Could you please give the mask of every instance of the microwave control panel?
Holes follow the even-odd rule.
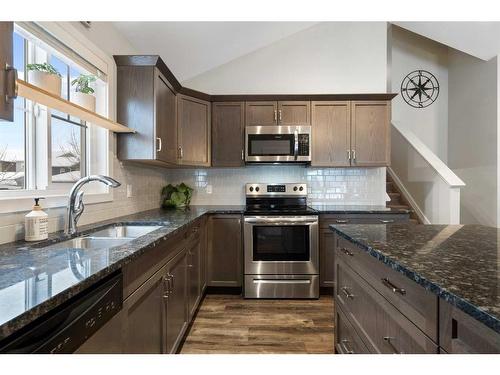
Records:
[[[298,137],[298,155],[301,156],[309,156],[310,146],[310,135],[308,134],[299,134]]]

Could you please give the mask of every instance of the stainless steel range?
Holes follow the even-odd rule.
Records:
[[[307,206],[307,184],[296,183],[276,184],[254,184],[246,184],[246,209],[244,217],[244,265],[245,277],[244,294],[245,298],[319,298],[319,256],[318,233],[318,217],[317,212]]]

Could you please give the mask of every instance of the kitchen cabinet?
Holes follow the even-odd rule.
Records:
[[[262,126],[285,125],[310,125],[311,122],[310,117],[310,101],[255,101],[253,102],[246,102],[245,117],[246,126]]]
[[[350,102],[346,101],[338,102],[318,102],[316,101],[312,103],[312,160],[311,162],[312,166],[323,167],[338,166],[336,167],[350,166],[350,161],[349,157],[350,153]]]
[[[212,215],[209,219],[208,226],[209,230],[207,262],[207,285],[221,287],[241,287],[243,270],[242,263],[242,228],[241,215]]]
[[[155,66],[139,66],[117,65],[117,118],[119,122],[135,130],[134,134],[118,134],[118,143],[117,152],[119,160],[138,161],[162,165],[175,165],[177,158],[177,148],[176,99],[175,91],[168,81]]]
[[[167,286],[164,299],[166,307],[166,331],[165,348],[167,353],[175,353],[181,341],[187,327],[188,323],[187,290],[187,251],[183,250],[170,261],[166,265],[166,273],[165,278]]]
[[[202,248],[200,239],[199,238],[190,244],[187,251],[188,283],[188,307],[189,319],[193,318],[202,296],[202,288],[203,288],[201,276],[202,254]]]
[[[123,319],[124,341],[123,348],[125,353],[134,354],[158,354],[167,352],[166,341],[165,343],[167,324],[167,319],[165,305],[165,295],[168,291],[166,273],[166,267],[164,266],[159,270],[124,301],[122,311]]]
[[[470,353],[481,354],[500,354],[500,335],[486,326],[457,308],[444,300],[439,300],[439,341],[440,345],[445,352],[451,354],[466,354]]]
[[[353,101],[351,104],[351,145],[352,153],[351,157],[352,165],[357,166],[385,166],[390,164],[390,115],[391,109],[390,102],[386,101]]]
[[[240,167],[245,165],[244,160],[244,134],[245,104],[242,102],[221,102],[217,103],[212,103],[212,167]]]
[[[13,70],[6,69],[6,66],[13,67],[13,22],[0,22],[0,119],[7,121],[14,121],[14,100],[7,97],[9,89],[13,92],[15,87],[13,80],[15,75]]]
[[[327,288],[333,287],[335,283],[334,270],[334,256],[336,244],[334,238],[334,233],[329,227],[329,225],[336,224],[381,224],[404,223],[409,221],[409,213],[395,213],[385,214],[381,213],[379,214],[321,214],[319,217],[319,236],[320,268],[320,287]]]
[[[209,102],[196,98],[184,95],[178,95],[177,103],[178,105],[178,125],[177,129],[178,135],[178,163],[182,165],[195,166],[210,166],[211,160],[211,107]]]
[[[312,108],[313,144],[312,166],[334,167],[357,166],[361,167],[386,166],[390,165],[390,113],[391,109],[389,101],[358,101],[330,102],[312,101]]]

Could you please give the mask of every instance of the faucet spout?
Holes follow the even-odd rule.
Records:
[[[89,175],[91,176],[84,177],[77,181],[73,186],[70,192],[67,208],[67,213],[65,229],[65,233],[72,235],[77,232],[77,223],[79,218],[83,212],[84,208],[83,199],[83,192],[79,192],[82,187],[86,184],[93,181],[98,181],[113,188],[119,187],[121,184],[117,181],[109,176],[97,175]]]

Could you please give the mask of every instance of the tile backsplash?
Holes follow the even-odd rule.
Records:
[[[198,169],[190,169],[168,170],[166,179],[173,184],[183,182],[193,187],[195,191],[193,195],[192,204],[245,204],[244,185],[249,182],[275,183],[282,182],[304,182],[308,184],[308,204],[327,203],[331,204],[364,205],[386,205],[386,168],[313,168],[301,166],[248,166],[244,168]],[[210,185],[213,193],[207,192]]]

